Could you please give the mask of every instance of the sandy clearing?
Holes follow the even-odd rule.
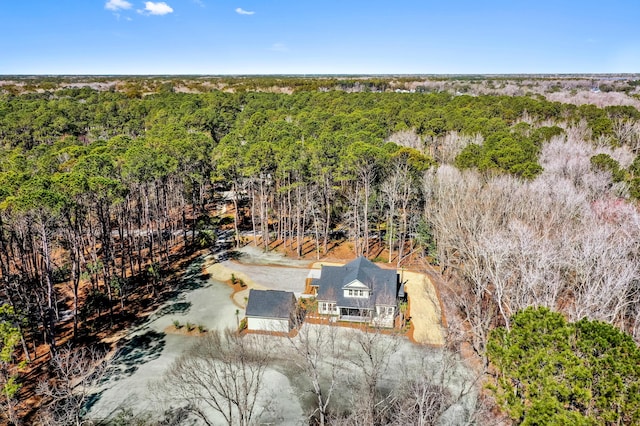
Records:
[[[232,261],[223,263],[224,266],[236,272],[240,273],[249,277],[256,286],[265,287],[270,289],[288,291],[294,292],[298,296],[304,291],[306,278],[309,272],[308,266],[304,268],[280,266],[252,265]]]
[[[247,245],[238,250],[241,254],[240,261],[242,264],[259,265],[264,265],[275,266],[273,265],[292,267],[308,268],[311,262],[308,260],[288,257],[275,250],[265,251],[262,248],[251,245]]]
[[[429,279],[425,274],[408,271],[402,271],[402,278],[406,281],[405,288],[408,294],[411,320],[414,328],[413,337],[416,342],[420,343],[440,346],[444,344],[444,335],[441,322],[441,310],[439,300],[435,288]]]
[[[230,265],[233,265],[229,262],[225,262],[223,263],[215,263],[205,266],[206,273],[209,274],[209,278],[218,281],[225,282],[230,280],[232,275],[241,280],[250,288],[263,289],[267,288],[256,283],[246,274],[237,270],[239,268],[231,268]]]

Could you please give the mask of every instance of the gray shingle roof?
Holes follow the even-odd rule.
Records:
[[[382,269],[363,257],[360,257],[343,266],[323,266],[320,278],[317,280],[318,288],[317,300],[326,301],[335,301],[337,306],[357,308],[372,308],[376,305],[395,305],[398,288],[398,273],[394,270]],[[374,292],[371,298],[356,298],[344,297],[343,287],[357,279]]]
[[[295,296],[293,292],[282,291],[278,290],[261,290],[251,289],[249,295],[246,310],[246,316],[269,318],[273,318],[288,319],[295,308]]]

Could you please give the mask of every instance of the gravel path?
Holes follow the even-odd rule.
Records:
[[[259,286],[271,289],[295,292],[297,297],[304,291],[306,278],[309,272],[309,268],[295,268],[280,266],[249,265],[241,263],[227,261],[222,264],[229,269],[249,277],[251,281]]]

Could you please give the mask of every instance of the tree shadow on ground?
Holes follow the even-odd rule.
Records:
[[[160,356],[166,344],[165,339],[165,333],[150,331],[142,335],[137,335],[126,341],[123,346],[119,348],[112,362],[112,372],[107,376],[109,381],[116,381],[130,376],[143,364],[156,359]]]
[[[209,276],[205,273],[203,271],[205,260],[204,256],[200,256],[188,265],[182,277],[174,284],[174,297],[179,295],[180,292],[185,291],[189,291],[199,289],[203,287],[207,284]]]
[[[227,258],[233,260],[239,260],[243,255],[243,253],[239,251],[233,250],[229,250],[227,253]]]
[[[156,317],[162,317],[167,315],[176,314],[186,314],[192,306],[192,302],[177,302],[175,303],[169,304],[159,309],[154,315]]]
[[[137,335],[126,341],[117,351],[112,360],[107,372],[98,384],[101,390],[89,396],[83,407],[84,413],[89,413],[94,406],[101,398],[104,392],[109,386],[103,387],[107,383],[113,383],[130,376],[144,363],[157,359],[161,354],[166,344],[165,339],[165,334],[154,331],[150,331],[142,335]]]
[[[86,413],[89,413],[95,404],[99,401],[103,394],[104,390],[89,395],[83,407],[83,411]]]

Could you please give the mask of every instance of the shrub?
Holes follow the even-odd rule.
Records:
[[[315,297],[311,297],[313,298],[300,298],[298,302],[299,305],[302,310],[306,312],[317,312],[318,305],[317,301]]]

